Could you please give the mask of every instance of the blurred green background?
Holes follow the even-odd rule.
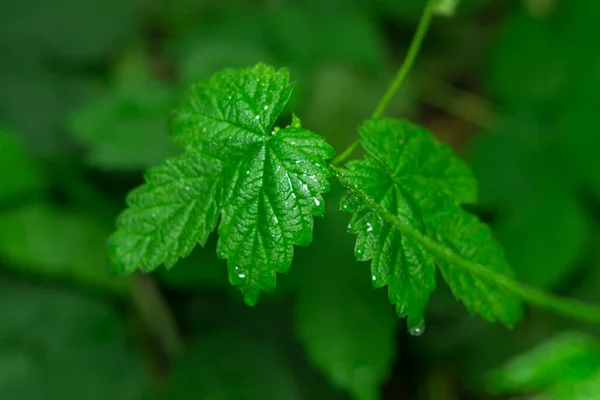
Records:
[[[369,117],[402,60],[425,0],[0,0],[0,399],[20,400],[255,399],[373,399],[446,400],[494,399],[484,383],[484,374],[516,354],[567,328],[600,336],[600,330],[530,308],[523,322],[510,331],[467,314],[440,280],[426,313],[426,333],[411,338],[388,302],[386,291],[371,289],[369,264],[354,261],[352,236],[346,232],[347,216],[336,211],[342,191],[337,185],[329,192],[326,217],[316,219],[313,245],[297,249],[290,276],[279,276],[277,290],[249,309],[227,280],[225,263],[215,257],[215,238],[168,272],[163,269],[149,276],[112,277],[106,263],[106,239],[130,189],[141,183],[143,170],[178,152],[168,138],[168,117],[186,86],[225,67],[248,67],[260,61],[289,69],[297,85],[290,107],[310,130],[322,134],[339,152],[357,137],[355,126]],[[454,18],[436,18],[412,73],[386,114],[423,123],[470,163],[480,181],[481,203],[469,207],[493,227],[520,282],[600,304],[600,136],[597,119],[600,108],[600,2],[592,0],[463,0]]]

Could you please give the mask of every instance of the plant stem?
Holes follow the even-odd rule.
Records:
[[[423,41],[430,25],[436,0],[428,0],[419,22],[416,32],[411,41],[405,60],[402,64],[396,76],[388,88],[386,92],[380,101],[370,119],[377,119],[381,117],[389,103],[406,78],[420,50]],[[359,146],[360,140],[358,139],[331,162],[336,166],[344,162],[353,152]]]
[[[483,265],[468,260],[457,254],[451,249],[431,239],[415,229],[379,204],[349,179],[345,177],[340,169],[332,165],[332,170],[341,184],[363,201],[365,205],[381,216],[388,223],[403,234],[413,239],[441,259],[487,281],[492,282],[517,295],[530,304],[553,311],[558,314],[591,323],[600,324],[600,307],[574,299],[554,295],[529,286],[504,275],[496,273]]]
[[[162,349],[169,360],[173,359],[181,350],[183,346],[183,342],[176,325],[175,321],[167,304],[161,294],[154,280],[149,276],[137,273],[132,276],[132,298],[134,303],[140,314],[140,316],[156,338],[160,343]]]

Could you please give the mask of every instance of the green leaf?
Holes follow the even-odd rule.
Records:
[[[357,265],[356,260],[346,250],[351,244],[349,235],[344,235],[339,213],[330,213],[315,232],[315,244],[308,259],[299,273],[295,316],[297,333],[315,367],[324,372],[335,386],[348,391],[355,400],[379,400],[381,386],[389,376],[392,363],[396,355],[396,334],[397,320],[382,293],[374,291],[369,282],[369,274]]]
[[[91,165],[105,169],[120,170],[141,169],[157,165],[166,158],[176,154],[173,144],[168,135],[168,120],[174,101],[173,90],[152,77],[149,72],[146,59],[135,53],[125,60],[107,93],[75,111],[68,122],[71,134],[88,149],[88,161]]]
[[[150,383],[150,374],[141,353],[126,330],[115,310],[100,302],[77,294],[51,289],[45,289],[14,283],[3,278],[0,289],[0,398],[40,400],[53,399],[90,399],[141,400]]]
[[[0,175],[2,178],[0,184],[0,199],[14,197],[40,191],[43,184],[39,168],[34,159],[30,155],[24,145],[8,130],[0,128]]]
[[[545,400],[573,400],[596,399],[600,394],[600,344],[596,338],[577,332],[566,332],[547,340],[528,352],[515,357],[503,366],[488,374],[487,381],[488,390],[496,394],[521,393],[539,393],[534,399]]]
[[[163,264],[171,268],[179,258],[188,256],[197,243],[204,244],[216,224],[218,214],[219,182],[220,162],[199,152],[188,152],[166,161],[163,165],[149,170],[145,175],[146,184],[134,189],[127,197],[128,208],[117,218],[117,230],[110,238],[109,243],[111,264],[120,272],[131,273],[137,269],[148,272]]]
[[[292,125],[281,130],[274,126],[293,89],[286,70],[278,70],[260,64],[253,68],[223,71],[193,87],[175,115],[171,131],[176,142],[187,151],[171,165],[165,164],[147,177],[148,184],[133,192],[128,201],[130,207],[119,220],[117,233],[112,238],[113,263],[122,272],[131,272],[137,268],[150,272],[162,263],[170,267],[179,258],[187,255],[197,242],[204,244],[220,213],[219,239],[216,250],[219,258],[227,258],[230,283],[240,287],[248,304],[256,304],[260,290],[270,291],[275,288],[275,272],[285,273],[290,268],[294,244],[306,246],[312,241],[312,215],[322,215],[324,207],[321,194],[329,189],[327,159],[333,157],[333,149],[319,136],[299,127],[300,123],[296,117]]]
[[[89,216],[63,211],[46,205],[34,204],[0,215],[0,257],[4,262],[3,267],[10,268],[40,276],[72,280],[120,293],[126,293],[129,283],[123,278],[112,278],[109,274],[105,242],[109,232],[105,226]]]
[[[289,368],[289,363],[282,359],[282,352],[276,353],[271,345],[228,331],[216,332],[193,341],[179,359],[174,363],[169,389],[159,398],[182,400],[203,399],[226,400],[242,399],[253,400],[297,400],[301,399],[300,390]]]
[[[510,276],[511,272],[506,262],[501,248],[495,241],[489,228],[475,217],[461,209],[460,203],[476,201],[476,182],[467,166],[453,154],[450,148],[437,142],[427,130],[403,121],[386,119],[368,121],[359,128],[363,146],[369,154],[362,160],[349,162],[342,176],[353,193],[342,201],[341,209],[354,213],[347,229],[358,235],[354,253],[360,261],[372,260],[371,267],[374,287],[389,286],[389,296],[400,317],[408,316],[408,326],[415,333],[419,333],[430,292],[435,289],[436,263],[455,296],[462,301],[470,312],[479,314],[489,321],[497,319],[510,326],[519,319],[521,311],[519,299],[506,293],[494,283],[463,270],[456,263],[457,258],[475,263],[498,274]],[[373,208],[379,208],[396,218],[396,223],[402,224],[403,231],[392,225],[391,221]]]
[[[434,11],[438,14],[444,16],[450,16],[454,15],[456,9],[460,1],[461,0],[437,0],[435,6]]]
[[[493,94],[506,105],[523,109],[537,108],[554,100],[563,82],[563,64],[560,51],[557,51],[557,38],[549,21],[535,18],[523,11],[512,16],[500,27],[493,48],[488,77],[489,86]]]

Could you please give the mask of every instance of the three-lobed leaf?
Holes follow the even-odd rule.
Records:
[[[184,155],[148,174],[146,185],[132,192],[128,200],[129,207],[119,219],[118,230],[112,237],[113,263],[123,272],[131,272],[137,268],[150,272],[161,264],[172,266],[178,258],[188,255],[196,243],[204,244],[220,215],[218,257],[227,259],[230,281],[241,289],[248,304],[256,303],[260,292],[275,289],[276,272],[285,273],[289,269],[293,254],[293,245],[308,245],[312,237],[312,216],[323,214],[323,199],[321,194],[329,189],[327,160],[333,156],[333,150],[320,136],[301,128],[299,119],[294,117],[291,126],[281,129],[274,127],[292,92],[287,70],[278,70],[259,64],[253,68],[222,71],[208,80],[194,85],[177,111],[172,122],[172,134],[176,143],[185,148]]]
[[[500,246],[494,241],[490,228],[462,209],[461,203],[475,202],[477,190],[476,182],[468,168],[448,147],[437,142],[429,132],[406,121],[386,119],[368,121],[359,128],[363,146],[368,153],[364,160],[350,161],[342,174],[352,192],[342,202],[342,209],[353,213],[348,230],[358,235],[355,250],[358,260],[370,260],[374,287],[388,286],[390,301],[395,304],[399,317],[408,316],[408,326],[419,334],[430,291],[435,289],[436,264],[456,297],[462,301],[470,312],[479,314],[489,321],[498,319],[510,327],[520,317],[521,309],[519,299],[506,293],[494,283],[463,271],[455,264],[456,257],[476,263],[499,274],[511,275]],[[365,203],[366,197],[396,220],[392,221]]]

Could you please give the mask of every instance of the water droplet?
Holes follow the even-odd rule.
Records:
[[[272,130],[271,133],[271,135],[275,135],[276,131],[275,133],[275,130]]]
[[[277,216],[274,216],[273,221],[274,219],[274,223],[278,223],[279,222]]]
[[[370,222],[367,222],[367,232],[371,232],[373,231],[373,227]]]
[[[295,163],[297,165],[301,163],[301,161],[300,160],[296,160]]]
[[[377,279],[375,275],[372,276],[372,281],[376,281],[376,279]]]
[[[356,249],[355,253],[358,258],[362,257],[364,253],[364,250],[362,249]]]
[[[416,337],[420,336],[424,333],[425,329],[425,325],[424,323],[420,323],[419,325],[409,328],[409,334]]]
[[[241,279],[243,279],[247,276],[245,274],[241,273],[239,275],[238,273],[238,277]]]
[[[353,228],[353,225],[350,223],[348,223],[347,228],[350,232]]]
[[[222,259],[226,258],[226,255],[224,251],[219,249],[218,251],[217,249],[217,257]]]
[[[246,170],[246,175],[249,175],[250,174],[250,170]]]
[[[315,166],[320,167],[321,165],[319,163],[315,163]]]
[[[267,105],[266,105],[264,106],[264,110],[266,110],[270,107]]]
[[[260,118],[259,114],[258,116],[257,114],[255,117],[256,120],[259,120]]]
[[[314,199],[313,197],[314,203],[315,201],[316,206],[320,206],[320,204],[321,204],[319,200],[315,197]]]

